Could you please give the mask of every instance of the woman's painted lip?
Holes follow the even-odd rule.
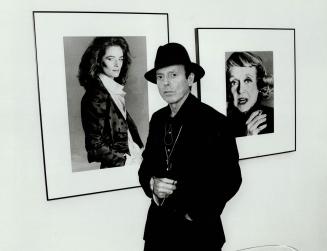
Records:
[[[239,98],[238,100],[238,104],[242,105],[247,103],[248,101],[248,99],[246,98]]]

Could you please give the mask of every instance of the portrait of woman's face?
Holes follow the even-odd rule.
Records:
[[[259,92],[257,85],[257,77],[256,79],[257,72],[255,67],[244,67],[234,66],[230,68],[230,76],[229,80],[231,91],[233,98],[233,103],[235,107],[239,109],[240,112],[246,112],[250,110],[254,105],[257,101],[258,96]]]
[[[103,73],[109,77],[112,78],[118,78],[124,61],[123,52],[120,46],[110,46],[108,47],[107,47],[106,51],[102,59],[102,63]]]

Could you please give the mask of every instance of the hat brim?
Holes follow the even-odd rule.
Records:
[[[191,62],[189,66],[190,66],[190,72],[194,73],[195,77],[194,82],[198,82],[205,74],[205,72],[203,68],[199,65]],[[147,72],[146,72],[144,76],[146,80],[147,80],[152,83],[157,84],[156,78],[156,74],[157,70],[171,65],[166,65],[168,66],[154,68]]]

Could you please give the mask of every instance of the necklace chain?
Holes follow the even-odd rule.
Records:
[[[173,152],[176,144],[179,138],[183,125],[181,125],[179,131],[170,151],[170,153],[168,153],[166,143],[165,146],[166,162],[167,166],[167,170],[168,172],[171,168],[171,166],[170,159]]]

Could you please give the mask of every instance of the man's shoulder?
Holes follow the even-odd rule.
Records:
[[[171,112],[170,111],[168,106],[164,106],[166,107],[161,108],[153,113],[151,117],[151,120],[155,120],[160,119],[167,116],[167,113]]]
[[[199,115],[205,119],[205,118],[212,119],[219,121],[224,121],[227,119],[226,116],[219,111],[207,104],[200,101],[197,106],[198,112]]]
[[[195,110],[193,113],[192,118],[193,116],[192,121],[200,127],[203,128],[208,131],[215,132],[219,132],[219,134],[224,134],[228,132],[230,127],[229,125],[229,121],[227,117],[219,111],[207,104],[200,101],[196,106]]]

